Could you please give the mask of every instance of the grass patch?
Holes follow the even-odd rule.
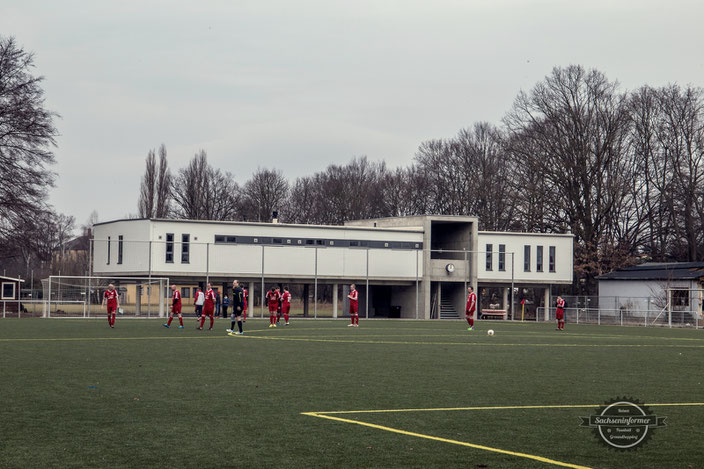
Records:
[[[227,337],[224,331],[230,321],[216,320],[216,331],[195,331],[196,320],[188,318],[184,330],[162,328],[160,320],[118,320],[116,329],[109,329],[105,320],[6,319],[0,322],[0,430],[0,467],[217,467],[416,467],[490,467],[501,468],[556,467],[549,464],[302,415],[314,411],[562,404],[597,404],[625,394],[649,403],[704,402],[701,371],[704,360],[703,331],[570,325],[565,333],[556,332],[551,324],[484,322],[472,334],[458,321],[361,321],[361,328],[347,328],[345,320],[292,321],[292,326],[269,329],[267,320],[248,320],[245,337]],[[619,453],[600,445],[589,430],[578,428],[579,417],[592,409],[524,409],[484,411],[406,412],[339,415],[346,418],[593,467],[697,467],[704,458],[702,421],[704,407],[652,408],[668,418],[668,428],[657,431],[651,441],[637,452]],[[493,338],[484,333],[489,326],[497,332]]]

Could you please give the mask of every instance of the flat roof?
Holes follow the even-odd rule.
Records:
[[[263,222],[204,220],[178,219],[159,219],[136,218],[132,219],[120,219],[96,223],[92,226],[98,226],[121,222],[147,221],[152,222],[192,223],[228,225],[233,226],[252,226],[275,227],[298,228],[308,229],[313,228],[339,230],[372,231],[389,232],[422,233],[424,228],[415,226],[403,227],[379,227],[359,226],[337,225],[296,224],[278,223]]]
[[[4,280],[20,282],[25,282],[25,280],[19,278],[15,278],[4,276],[0,276],[0,280]]]
[[[618,269],[603,275],[597,277],[598,280],[695,280],[704,278],[704,262],[676,262],[672,263],[648,263],[635,266]]]
[[[478,231],[479,235],[483,234],[500,235],[523,236],[538,236],[561,237],[568,237],[573,238],[575,234],[569,233],[545,233],[523,232],[512,232],[490,231]]]

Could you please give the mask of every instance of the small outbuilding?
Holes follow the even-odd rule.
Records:
[[[7,313],[17,313],[21,308],[20,299],[21,285],[25,281],[21,279],[3,276],[0,276],[0,313],[5,317]]]
[[[676,263],[648,263],[616,270],[598,277],[599,287],[599,308],[603,311],[612,309],[618,312],[624,312],[631,316],[645,316],[655,319],[687,323],[702,323],[702,304],[704,288],[704,262]]]

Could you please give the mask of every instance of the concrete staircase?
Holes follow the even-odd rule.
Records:
[[[459,319],[460,317],[457,311],[456,306],[452,301],[452,297],[450,291],[444,287],[442,287],[441,296],[440,308],[439,319]]]

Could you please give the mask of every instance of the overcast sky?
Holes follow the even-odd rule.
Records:
[[[36,54],[37,73],[44,75],[47,106],[61,114],[55,170],[59,176],[50,198],[57,210],[74,216],[82,224],[94,208],[102,221],[137,212],[138,189],[147,151],[165,142],[172,170],[181,167],[201,148],[207,151],[210,163],[234,174],[240,184],[258,167],[277,167],[292,179],[362,155],[396,166],[409,164],[422,140],[451,137],[461,128],[482,120],[498,123],[521,89],[529,89],[557,66],[576,64],[597,68],[629,90],[646,83],[656,87],[671,82],[704,86],[704,27],[704,1],[522,1],[516,0],[236,1],[59,1],[5,0],[0,8],[0,34],[14,36],[20,45]]]

